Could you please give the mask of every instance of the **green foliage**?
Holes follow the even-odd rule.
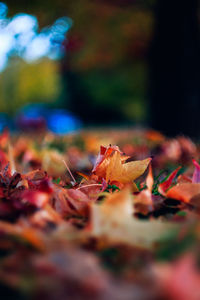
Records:
[[[120,191],[119,187],[113,184],[113,185],[108,184],[107,188],[106,188],[105,192],[110,192],[110,190],[113,192],[118,190],[119,191]]]
[[[139,192],[147,188],[147,186],[145,185],[141,187],[140,182],[136,182],[136,186],[137,186]]]
[[[13,59],[10,63],[10,65],[5,71],[1,73],[0,80],[0,108],[1,112],[6,112],[10,114],[15,113],[17,109],[28,103],[44,102],[51,103],[55,101],[59,98],[61,89],[60,80],[60,76],[57,62],[52,61],[48,59],[45,59],[33,64],[28,64],[23,61],[19,59]]]
[[[52,180],[54,182],[52,183],[59,184],[61,180],[61,178],[60,177]]]
[[[64,69],[69,66],[71,71],[77,74],[83,83],[85,92],[91,96],[91,103],[87,103],[87,109],[94,111],[98,109],[112,111],[117,114],[128,123],[137,122],[142,122],[146,120],[148,107],[146,99],[147,69],[145,58],[148,44],[152,34],[153,20],[151,5],[152,1],[140,1],[121,6],[113,1],[94,1],[88,0],[66,1],[60,1],[50,3],[46,1],[38,1],[28,4],[22,1],[15,6],[14,2],[9,9],[11,14],[27,10],[38,17],[40,27],[46,26],[55,21],[56,18],[66,15],[73,20],[73,26],[68,35],[69,40],[78,44],[77,48],[68,51],[66,56],[63,60]],[[46,102],[64,104],[68,108],[68,101],[72,101],[67,80],[63,79],[63,86],[61,86],[59,62],[46,60],[30,65],[22,61],[14,61],[10,62],[10,67],[0,76],[0,110],[12,114],[25,103]]]
[[[119,65],[114,68],[100,69],[95,69],[88,71],[83,74],[81,72],[82,80],[87,92],[93,100],[92,104],[96,107],[105,107],[105,109],[111,109],[122,115],[125,120],[130,121],[139,121],[141,122],[145,120],[147,113],[147,104],[144,86],[146,86],[146,81],[147,73],[146,68],[143,62],[138,62],[133,64],[127,65]]]
[[[165,181],[168,177],[169,175],[165,177],[165,178],[161,180],[160,178],[165,172],[165,170],[161,170],[154,180],[154,182],[152,190],[152,194],[155,195],[160,195],[160,193],[158,191],[159,184],[160,184]]]
[[[57,140],[53,140],[51,143],[47,144],[47,147],[50,149],[55,149],[60,152],[63,153],[65,152],[67,147],[66,143],[67,142],[62,139],[56,139]]]
[[[181,217],[185,217],[187,214],[187,212],[183,211],[179,211],[175,214]]]
[[[174,169],[174,164],[173,166],[170,170],[169,174],[163,178],[164,173],[165,175],[165,170],[161,170],[157,177],[154,180],[154,182],[152,192],[155,195],[160,195],[159,191],[158,190],[159,185],[165,181],[167,180],[170,175],[170,174]],[[178,172],[176,176],[177,177],[182,174],[184,173],[187,168],[186,167],[182,167]],[[173,185],[172,183],[171,188]]]

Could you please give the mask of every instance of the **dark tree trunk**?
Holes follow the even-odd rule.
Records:
[[[155,18],[156,22],[154,36],[150,50],[150,84],[151,110],[150,114],[151,118],[151,124],[155,129],[160,130],[167,135],[184,134],[194,137],[200,137],[200,36],[198,18],[198,0],[158,0],[155,13]]]

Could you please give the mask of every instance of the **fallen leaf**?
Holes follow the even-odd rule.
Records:
[[[181,167],[179,166],[178,168],[173,171],[170,175],[167,180],[166,180],[160,184],[159,185],[158,190],[160,194],[165,195],[167,190],[169,189],[173,181]]]
[[[168,231],[177,229],[179,225],[172,223],[159,221],[157,220],[143,221],[136,219],[133,215],[134,211],[133,206],[133,197],[127,188],[119,192],[116,192],[110,195],[105,199],[101,205],[95,204],[91,205],[91,216],[90,233],[94,236],[99,237],[103,237],[116,242],[125,243],[136,246],[147,248],[152,248],[155,242],[159,240],[162,236],[168,233]]]
[[[200,200],[200,184],[198,183],[180,183],[168,190],[168,191],[166,194],[167,197],[182,201],[186,203],[190,203],[192,199],[198,195],[199,195],[199,202]]]
[[[120,154],[119,152],[115,152],[111,158],[106,170],[106,180],[107,182],[118,181],[122,183],[129,183],[131,182],[143,174],[147,168],[152,158],[148,158],[140,161],[134,161],[126,163],[122,163],[121,159]]]

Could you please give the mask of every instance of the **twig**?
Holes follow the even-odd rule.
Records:
[[[10,163],[11,173],[12,175],[16,172],[15,161],[14,162],[13,148],[11,144],[9,142],[8,147],[8,155]]]
[[[81,186],[80,187],[75,190],[78,190],[84,188],[90,187],[93,186],[102,186],[102,184],[91,184],[87,185]]]
[[[71,171],[70,170],[70,169],[67,164],[65,160],[62,160],[68,171],[75,185],[77,183]]]

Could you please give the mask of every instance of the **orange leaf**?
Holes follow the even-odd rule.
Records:
[[[150,191],[151,190],[146,189],[142,191],[139,194],[134,197],[134,203],[136,204],[140,204],[153,207],[153,204],[152,195]]]
[[[15,236],[19,237],[26,241],[34,247],[38,249],[39,250],[44,251],[45,247],[45,245],[41,238],[40,233],[40,232],[35,230],[35,229],[28,227],[21,226],[17,224],[11,224],[7,222],[1,221],[0,222],[0,232],[4,233],[3,234]]]
[[[146,180],[147,189],[150,191],[152,191],[152,189],[154,182],[152,168],[151,163],[149,166],[149,170]]]
[[[192,199],[194,197],[198,195],[200,196],[200,184],[198,183],[181,183],[183,184],[178,184],[170,189],[167,193],[166,195],[167,197],[182,201],[186,203],[189,203]]]

